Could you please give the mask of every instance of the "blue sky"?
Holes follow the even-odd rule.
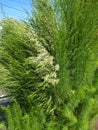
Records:
[[[19,19],[26,19],[27,17],[26,11],[31,12],[31,0],[0,0],[0,19],[2,19],[4,17],[13,17]]]

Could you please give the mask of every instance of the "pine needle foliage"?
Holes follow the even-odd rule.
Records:
[[[44,38],[46,42],[43,44],[47,49],[54,57],[55,61],[55,64],[59,64],[60,68],[58,73],[59,83],[56,90],[56,97],[55,101],[56,105],[55,115],[57,112],[57,117],[59,121],[60,126],[61,127],[57,129],[88,130],[90,122],[94,117],[97,113],[96,107],[97,103],[96,100],[98,88],[98,77],[97,73],[98,63],[97,65],[98,59],[98,22],[98,1],[73,0],[75,1],[67,0],[42,0],[44,1],[38,0],[32,0],[33,5],[32,5],[34,10],[32,11],[33,15],[29,21],[31,26],[34,28],[38,35]]]
[[[18,21],[14,19],[6,19],[2,21],[2,28],[1,33],[2,35],[0,39],[0,66],[1,66],[0,71],[3,74],[0,78],[0,85],[1,89],[6,89],[7,93],[15,97],[16,100],[20,103],[23,108],[29,110],[29,106],[30,108],[34,103],[39,102],[42,107],[48,112],[52,109],[53,100],[52,99],[54,92],[55,85],[59,82],[57,78],[57,72],[59,68],[59,65],[54,65],[54,59],[52,55],[47,51],[40,41],[38,41],[37,36],[37,35],[26,23],[22,21]]]
[[[80,0],[32,0],[33,5],[32,6],[34,10],[32,11],[32,15],[29,19],[29,23],[12,19],[7,19],[2,21],[2,28],[0,38],[0,73],[2,73],[2,76],[0,76],[0,87],[8,92],[14,96],[16,100],[19,104],[11,106],[5,107],[5,111],[7,112],[8,125],[8,129],[10,130],[16,129],[33,130],[89,130],[91,126],[92,122],[97,117],[98,113],[98,50],[98,1]],[[16,114],[19,110],[20,116]]]

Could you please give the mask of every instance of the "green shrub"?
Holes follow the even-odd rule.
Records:
[[[7,130],[5,125],[4,122],[1,122],[0,125],[0,130]]]
[[[14,128],[27,130],[25,129],[44,130],[87,130],[91,128],[92,122],[97,117],[98,113],[97,105],[98,89],[98,18],[98,1],[80,0],[53,0],[55,1],[49,0],[32,0],[33,4],[33,15],[29,19],[29,23],[12,19],[7,19],[2,21],[2,27],[0,41],[0,72],[3,74],[0,77],[0,86],[4,89],[5,87],[7,92],[12,94],[15,98],[18,103],[18,105],[11,106],[6,108],[7,114],[7,119],[11,119],[8,122],[8,129],[13,130]],[[16,115],[19,107],[20,115]]]

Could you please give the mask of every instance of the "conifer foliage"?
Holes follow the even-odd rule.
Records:
[[[12,129],[23,130],[89,130],[93,122],[96,118],[98,114],[98,48],[98,1],[80,0],[32,0],[33,11],[28,23],[22,21],[18,21],[14,19],[6,19],[1,22],[2,28],[0,38],[0,72],[2,76],[0,74],[0,87],[4,89],[14,97],[15,101],[12,106],[8,106],[2,108],[5,112],[9,121],[6,121],[9,130]],[[16,114],[18,110],[20,114]]]
[[[59,65],[54,65],[54,61],[53,56],[49,54],[49,53],[42,44],[37,38],[37,35],[26,23],[12,19],[7,19],[2,22],[2,26],[1,35],[2,33],[1,40],[1,51],[0,56],[1,64],[1,68],[0,70],[3,76],[1,79],[0,85],[4,87],[1,88],[4,89],[10,94],[16,98],[20,103],[23,106],[27,107],[27,104],[29,104],[31,99],[36,99],[35,103],[37,100],[41,102],[42,106],[48,107],[45,102],[49,100],[51,102],[52,89],[54,89],[55,85],[58,84],[57,74],[58,68],[59,70]]]

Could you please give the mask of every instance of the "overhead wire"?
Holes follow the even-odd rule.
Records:
[[[25,11],[21,10],[11,6],[4,4],[0,2],[0,4],[3,8],[3,6],[11,9],[19,11],[25,13]]]
[[[13,0],[9,0],[12,1],[16,3],[28,5],[32,5],[31,4],[19,1]]]

